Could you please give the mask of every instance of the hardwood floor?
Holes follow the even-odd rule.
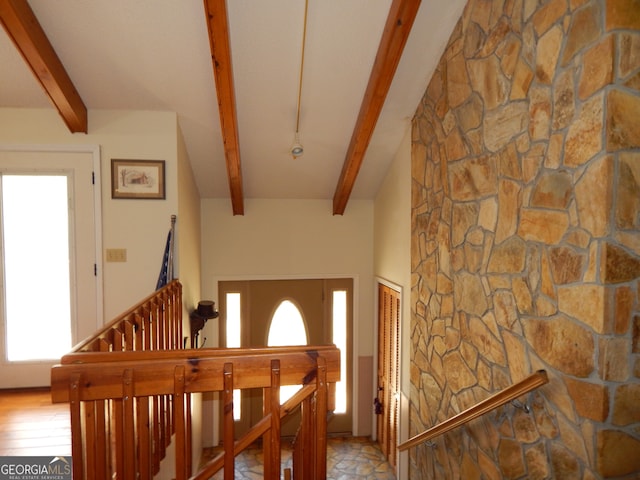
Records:
[[[0,456],[71,456],[71,437],[68,404],[52,404],[49,389],[31,389],[22,391],[6,390],[0,390]]]

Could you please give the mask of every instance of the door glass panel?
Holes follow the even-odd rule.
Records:
[[[59,358],[71,348],[70,270],[68,191],[68,178],[64,175],[2,175],[2,224],[4,248],[5,301],[7,356],[8,361],[27,361]]]
[[[241,329],[240,298],[240,293],[226,293],[226,344],[227,348],[239,348],[241,345]],[[233,402],[234,406],[233,411],[235,421],[241,420],[241,392],[238,388],[233,390]]]
[[[340,351],[340,381],[336,383],[336,387],[335,408],[334,413],[345,413],[347,410],[347,388],[345,379],[347,378],[347,294],[345,290],[333,290],[332,315],[332,328],[333,336],[332,341]]]
[[[268,346],[305,345],[308,343],[305,325],[301,314],[298,308],[289,300],[285,300],[280,303],[273,316],[269,330],[268,337]],[[300,389],[302,385],[287,385],[280,388],[280,403],[282,404]]]

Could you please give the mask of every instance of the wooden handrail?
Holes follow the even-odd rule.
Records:
[[[398,446],[398,450],[403,451],[445,433],[470,421],[523,395],[549,382],[545,370],[540,370],[520,381],[493,395],[473,406],[422,433],[415,436]]]
[[[69,384],[74,376],[81,376],[83,385],[79,400],[84,401],[103,400],[120,397],[122,393],[122,372],[129,369],[135,377],[135,396],[158,395],[171,395],[174,390],[174,371],[177,365],[185,368],[185,393],[220,391],[224,389],[222,372],[226,363],[234,363],[234,388],[239,389],[268,387],[271,383],[270,361],[277,359],[281,361],[280,373],[282,385],[308,384],[315,374],[317,357],[325,357],[329,369],[328,382],[339,382],[340,351],[334,346],[306,346],[302,347],[272,347],[261,349],[231,349],[227,355],[227,349],[200,349],[160,352],[115,352],[108,354],[92,354],[108,360],[89,363],[67,363],[53,366],[51,372],[51,393],[53,403],[68,402],[70,398]]]
[[[182,286],[178,279],[174,279],[165,286],[149,295],[115,318],[96,332],[73,347],[70,353],[62,357],[61,363],[70,363],[69,359],[73,354],[86,353],[143,350],[174,350],[183,348],[182,343]],[[123,338],[116,340],[116,336]]]

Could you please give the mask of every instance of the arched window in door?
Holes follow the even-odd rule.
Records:
[[[275,311],[269,328],[267,346],[285,346],[305,345],[309,342],[304,321],[300,311],[294,303],[288,300],[284,300],[279,305]],[[282,404],[297,392],[302,386],[296,385],[289,385],[281,387],[280,392],[280,403]]]

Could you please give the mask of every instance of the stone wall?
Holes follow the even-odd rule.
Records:
[[[498,479],[503,478],[636,478],[640,469],[640,123],[640,2],[636,0],[470,0],[452,36],[414,117],[412,144],[412,248],[411,393],[410,436],[421,432],[537,370],[546,369],[551,382],[524,398],[531,412],[510,404],[436,439],[433,446],[424,444],[410,450],[410,478]]]

